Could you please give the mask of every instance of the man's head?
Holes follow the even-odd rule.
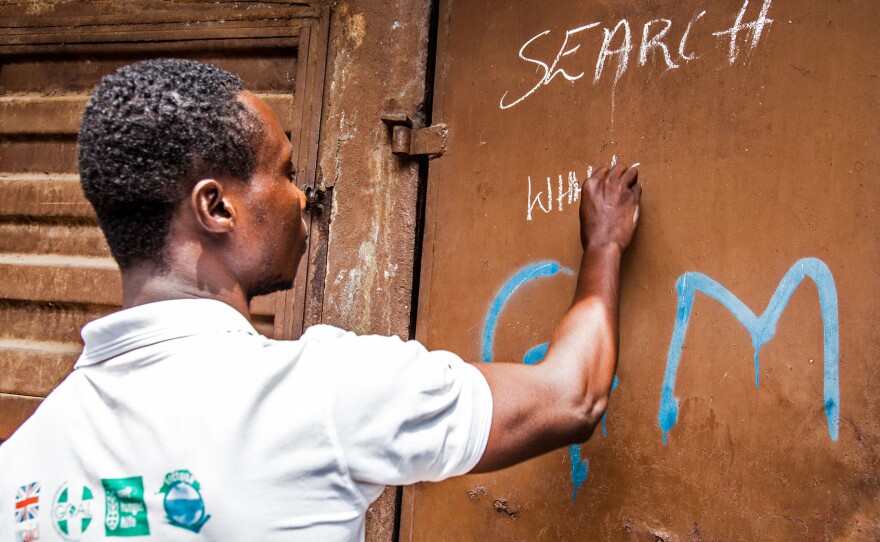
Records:
[[[263,102],[245,90],[240,78],[216,67],[186,60],[151,60],[124,67],[102,80],[86,107],[80,127],[78,159],[84,193],[94,207],[112,253],[123,271],[144,264],[166,271],[171,266],[197,263],[202,267],[209,260],[229,271],[250,297],[289,286],[303,251],[306,234],[302,218],[303,196],[290,179],[292,171],[290,145],[275,115]],[[173,261],[188,257],[199,262]]]

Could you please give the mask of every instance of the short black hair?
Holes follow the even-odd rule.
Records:
[[[262,137],[261,122],[238,98],[245,86],[238,77],[215,66],[188,60],[161,59],[137,62],[103,78],[86,105],[80,126],[78,145],[78,165],[84,194],[94,208],[112,254],[121,268],[146,260],[165,267],[164,249],[173,212],[197,180],[204,178],[229,178],[247,181],[253,174]]]

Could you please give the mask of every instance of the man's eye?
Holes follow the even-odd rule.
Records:
[[[288,174],[288,179],[289,177],[290,182],[295,183],[297,179],[298,174],[298,170],[294,169]]]

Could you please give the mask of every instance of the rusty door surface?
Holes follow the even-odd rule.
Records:
[[[159,57],[189,58],[218,65],[242,77],[247,88],[266,100],[279,117],[292,142],[300,187],[314,187],[329,24],[329,9],[304,5],[251,3],[248,10],[232,4],[173,5],[166,2],[143,0],[128,3],[125,10],[106,2],[39,4],[15,3],[0,7],[0,290],[0,442],[9,436],[33,411],[44,397],[69,373],[82,348],[80,329],[87,322],[117,309],[121,303],[121,281],[91,208],[81,192],[76,165],[76,140],[80,115],[91,91],[101,77],[137,60]],[[303,259],[294,290],[253,299],[251,308],[255,326],[263,334],[277,338],[296,338],[305,325],[320,321],[329,208],[310,223],[309,257]]]
[[[433,122],[449,125],[446,154],[430,163],[417,335],[430,348],[452,350],[471,362],[535,363],[572,296],[581,252],[577,227],[578,186],[596,166],[617,162],[638,163],[644,188],[640,230],[623,262],[620,364],[606,417],[589,442],[559,450],[504,471],[405,488],[402,510],[402,540],[875,540],[880,534],[880,339],[876,330],[880,309],[880,150],[878,3],[849,0],[606,1],[440,1]]]

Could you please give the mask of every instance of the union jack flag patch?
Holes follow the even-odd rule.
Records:
[[[39,482],[34,482],[21,487],[17,490],[15,500],[15,518],[16,522],[21,523],[36,518],[39,510],[39,498],[41,486]]]

